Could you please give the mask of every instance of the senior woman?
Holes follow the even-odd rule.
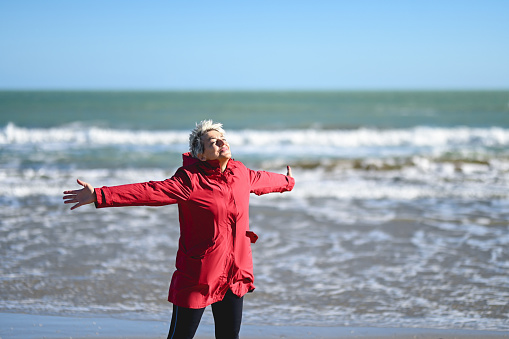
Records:
[[[292,190],[295,183],[288,165],[286,175],[262,171],[254,171],[232,158],[230,147],[221,124],[205,120],[196,125],[189,138],[190,153],[183,154],[183,164],[170,179],[109,187],[95,188],[85,182],[78,180],[83,189],[64,191],[65,204],[73,204],[71,210],[86,204],[95,203],[96,208],[146,205],[159,206],[177,203],[179,211],[180,235],[175,271],[172,277],[168,299],[174,305],[168,339],[193,338],[206,306],[211,305],[214,318],[216,339],[238,338],[242,317],[243,295],[255,289],[250,245],[256,241],[257,236],[249,230],[249,193],[260,195],[273,192],[283,192]]]

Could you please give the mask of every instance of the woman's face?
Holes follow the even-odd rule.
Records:
[[[229,145],[224,137],[222,133],[212,130],[202,135],[202,140],[204,147],[204,153],[198,154],[198,158],[203,161],[210,160],[227,160],[231,158],[231,153]]]

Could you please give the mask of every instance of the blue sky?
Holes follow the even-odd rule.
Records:
[[[509,0],[375,1],[277,1],[93,1],[10,1],[0,1],[0,89],[132,89],[153,90],[280,90],[439,89],[509,89]]]

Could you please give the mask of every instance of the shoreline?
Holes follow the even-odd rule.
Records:
[[[112,318],[90,317],[76,317],[22,314],[18,313],[0,313],[0,339],[33,339],[38,338],[57,339],[64,338],[83,339],[87,338],[110,339],[119,339],[166,338],[170,322],[139,320],[129,320]],[[282,326],[270,326],[242,325],[241,338],[246,339],[279,338],[297,339],[304,338],[344,339],[353,338],[372,339],[376,338],[419,339],[458,339],[467,338],[490,339],[509,338],[509,331],[450,329],[356,327]],[[214,332],[213,325],[201,323],[196,335],[196,339],[214,339]]]

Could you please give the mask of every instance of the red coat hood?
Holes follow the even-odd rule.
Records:
[[[183,162],[183,166],[187,166],[195,163],[199,161],[201,161],[200,160],[192,156],[190,152],[188,152],[183,154],[182,153]]]

